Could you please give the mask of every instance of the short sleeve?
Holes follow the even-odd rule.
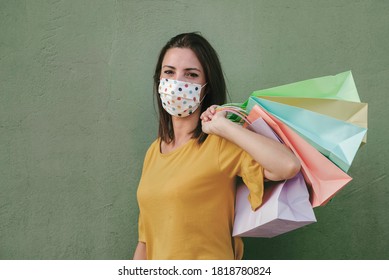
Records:
[[[244,157],[242,161],[241,173],[240,175],[245,183],[249,190],[249,196],[248,198],[250,202],[253,212],[262,204],[262,200],[264,191],[264,171],[263,167],[254,160],[248,153],[244,152]]]
[[[145,232],[144,226],[141,216],[141,214],[139,214],[138,223],[138,241],[146,243]]]
[[[250,203],[253,210],[257,209],[261,205],[264,189],[264,170],[262,166],[257,162],[246,152],[238,146],[231,142],[225,139],[220,138],[219,147],[219,165],[223,173],[224,172],[229,176],[240,176],[248,188],[250,192],[248,198]]]

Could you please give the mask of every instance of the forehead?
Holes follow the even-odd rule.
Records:
[[[178,69],[195,68],[201,69],[202,71],[202,66],[196,55],[191,49],[187,48],[170,48],[166,53],[163,59],[162,63],[162,67],[166,65],[172,66]]]

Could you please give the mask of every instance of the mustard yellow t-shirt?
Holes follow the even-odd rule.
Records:
[[[243,255],[243,243],[240,237],[232,237],[232,230],[234,219],[235,189],[235,178],[240,175],[250,190],[250,203],[254,209],[261,205],[263,192],[263,168],[238,146],[220,137],[213,135],[209,135],[203,144],[199,145],[196,139],[192,139],[184,145],[169,153],[163,155],[160,151],[160,138],[153,142],[146,154],[141,178],[137,194],[140,211],[139,220],[139,240],[146,243],[148,259],[184,259],[188,260],[203,259],[241,259]]]

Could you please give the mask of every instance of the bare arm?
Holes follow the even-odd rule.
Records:
[[[263,166],[265,175],[266,178],[274,181],[292,178],[300,169],[300,163],[297,157],[284,145],[274,140],[253,132],[241,126],[226,119],[224,112],[216,112],[213,107],[211,107],[201,115],[203,131],[208,134],[214,134],[224,138],[234,143],[239,146],[249,154],[259,163]]]
[[[147,260],[146,245],[146,243],[142,242],[138,242],[137,246],[134,253],[133,260]]]

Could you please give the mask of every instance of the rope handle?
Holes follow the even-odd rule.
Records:
[[[251,123],[248,118],[248,113],[247,115],[246,111],[239,107],[230,105],[221,105],[223,106],[218,106],[216,109],[216,111],[225,111],[227,112],[235,115],[242,119],[243,121],[250,125],[251,125]]]

